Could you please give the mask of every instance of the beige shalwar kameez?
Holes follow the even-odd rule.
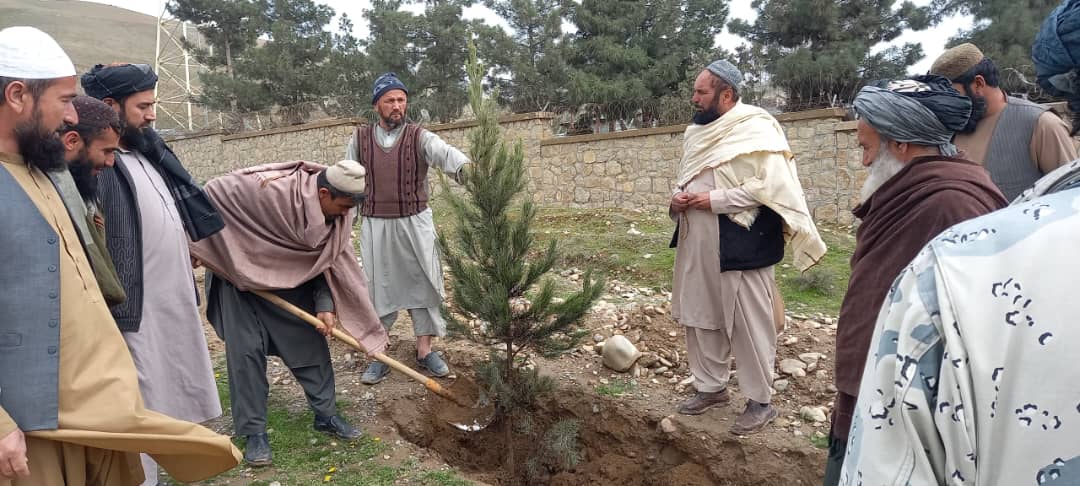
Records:
[[[734,354],[738,365],[740,390],[747,397],[759,403],[768,403],[771,399],[771,381],[775,355],[776,330],[773,318],[774,271],[772,266],[748,271],[721,271],[717,214],[735,213],[761,205],[742,189],[716,189],[713,174],[710,168],[698,174],[683,190],[690,193],[710,192],[712,211],[689,208],[685,213],[672,215],[679,221],[679,238],[676,253],[672,298],[672,315],[686,327],[688,358],[696,389],[701,392],[717,392],[726,388],[730,373],[730,357]],[[750,155],[756,157],[782,157],[782,155],[762,152]]]
[[[0,486],[39,486],[138,485],[143,479],[138,452],[148,453],[175,478],[182,481],[201,480],[230,469],[239,463],[241,455],[228,438],[195,424],[174,419],[146,409],[143,405],[134,364],[123,339],[105,304],[93,273],[63,202],[49,179],[39,170],[31,168],[17,156],[0,154],[3,168],[11,173],[58,235],[63,245],[60,255],[61,316],[58,409],[58,429],[26,432],[31,475],[17,480],[0,480]],[[18,427],[7,412],[0,408],[0,437],[8,435]]]

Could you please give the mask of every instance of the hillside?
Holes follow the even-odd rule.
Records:
[[[84,73],[97,63],[125,62],[154,64],[157,18],[117,7],[74,0],[0,0],[0,28],[16,25],[30,25],[51,34],[63,47],[75,63],[78,74]],[[186,105],[187,97],[181,85],[183,79],[182,54],[177,44],[168,42],[168,38],[163,36],[163,64],[173,71],[174,77],[159,71],[162,80],[158,86],[158,129],[168,132],[215,128],[218,117],[216,113],[209,113],[201,106],[193,105],[189,124]],[[191,70],[191,83],[197,90],[199,83],[198,69]],[[198,34],[193,28],[188,33],[196,43]]]
[[[0,0],[0,28],[18,25],[30,25],[51,34],[63,47],[72,59],[79,73],[85,72],[95,64],[121,61],[137,63],[153,63],[155,52],[156,18],[117,7],[94,3],[71,0]]]

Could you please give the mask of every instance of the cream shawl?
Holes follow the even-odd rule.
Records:
[[[688,126],[684,135],[684,152],[677,184],[681,190],[702,170],[713,169],[717,189],[729,189],[741,187],[755,199],[779,214],[785,222],[785,236],[794,251],[794,264],[802,272],[815,265],[826,252],[826,247],[817,230],[807,206],[792,153],[780,124],[766,110],[739,102],[732,109],[710,124]],[[749,228],[759,212],[755,209],[727,215],[735,222]],[[783,157],[746,158],[742,156],[760,152],[776,153]]]

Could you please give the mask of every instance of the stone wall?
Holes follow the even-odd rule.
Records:
[[[500,121],[508,139],[522,141],[529,178],[529,189],[537,203],[548,206],[589,208],[616,207],[662,211],[666,208],[682,153],[682,135],[685,125],[570,137],[553,137],[551,129],[553,115],[547,112],[504,116]],[[836,224],[851,224],[852,218],[850,211],[858,201],[858,191],[865,177],[861,164],[861,152],[855,139],[855,122],[844,121],[845,112],[839,108],[778,115],[794,152],[809,206],[816,220]],[[343,158],[348,138],[361,119],[341,119],[264,131],[230,135],[218,132],[198,134],[172,139],[170,144],[198,180],[202,181],[237,168],[277,161],[301,159],[322,163],[331,163]],[[426,127],[453,145],[468,152],[467,134],[476,122],[460,122]]]

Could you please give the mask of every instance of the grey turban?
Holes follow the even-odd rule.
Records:
[[[972,107],[970,99],[958,93],[947,79],[940,76],[928,75],[905,80],[884,82],[862,88],[854,102],[856,113],[882,135],[897,142],[939,147],[943,156],[955,156],[958,150],[951,142],[954,134],[965,126],[970,116]]]

